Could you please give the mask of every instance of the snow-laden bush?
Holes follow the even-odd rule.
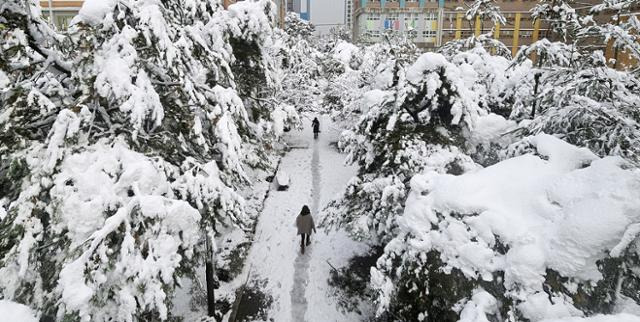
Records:
[[[398,219],[398,235],[386,245],[385,253],[372,270],[372,281],[378,292],[379,315],[388,310],[406,320],[464,320],[470,310],[476,310],[490,320],[511,321],[526,319],[531,321],[611,312],[630,301],[639,303],[637,288],[640,284],[637,234],[640,223],[640,203],[635,196],[640,188],[640,172],[618,157],[599,158],[587,149],[576,147],[551,136],[541,134],[529,138],[512,148],[511,158],[487,168],[458,175],[445,174],[429,169],[412,178],[410,191],[403,214]]]

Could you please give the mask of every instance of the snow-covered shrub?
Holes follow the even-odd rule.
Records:
[[[405,320],[465,320],[472,314],[499,321],[529,320],[538,321],[548,318],[561,318],[613,312],[629,300],[638,304],[639,264],[637,234],[640,221],[640,203],[635,196],[640,188],[640,173],[619,157],[599,158],[587,149],[575,147],[552,136],[539,134],[512,148],[512,157],[490,167],[460,175],[445,174],[429,169],[411,179],[411,189],[403,214],[397,219],[399,232],[386,246],[385,253],[372,270],[372,281],[378,292],[379,315],[388,311]]]

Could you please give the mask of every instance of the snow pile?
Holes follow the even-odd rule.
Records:
[[[24,305],[10,301],[6,300],[0,300],[0,315],[4,321],[21,322],[37,322],[38,320],[35,316],[34,312],[28,307]]]
[[[514,157],[487,168],[457,176],[427,170],[411,179],[411,192],[407,200],[404,215],[397,220],[403,233],[387,246],[385,256],[378,261],[378,269],[388,272],[392,254],[401,254],[405,260],[423,262],[427,252],[437,251],[446,271],[457,269],[467,278],[501,283],[506,289],[505,295],[519,301],[519,311],[534,322],[560,310],[564,311],[563,316],[581,314],[567,298],[555,301],[556,309],[550,310],[549,298],[544,292],[545,279],[550,269],[575,282],[596,282],[604,278],[597,261],[607,258],[613,249],[616,255],[634,239],[640,219],[640,170],[627,168],[627,163],[618,157],[599,158],[587,149],[573,146],[552,136],[541,134],[524,140],[530,149],[521,152],[535,152]],[[383,299],[393,295],[388,292],[388,284],[395,278],[393,274],[377,281]],[[496,272],[504,272],[504,280],[495,280]]]

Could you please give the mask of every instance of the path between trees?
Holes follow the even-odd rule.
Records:
[[[295,219],[303,205],[310,205],[316,223],[321,222],[322,210],[335,195],[343,190],[347,182],[355,173],[355,168],[343,165],[344,155],[339,154],[329,143],[337,137],[337,131],[332,130],[327,118],[322,118],[323,132],[318,140],[313,140],[309,121],[305,121],[305,128],[301,131],[293,131],[287,135],[286,140],[292,148],[282,159],[279,171],[286,171],[291,178],[290,187],[287,191],[276,191],[274,186],[266,201],[256,229],[256,237],[246,262],[245,273],[249,275],[248,286],[257,288],[272,300],[266,314],[271,321],[294,321],[298,322],[333,321],[358,321],[358,316],[353,313],[344,313],[337,307],[334,292],[328,284],[330,269],[327,260],[337,267],[344,266],[353,255],[366,251],[367,247],[348,238],[345,232],[339,231],[326,232],[319,228],[317,234],[312,235],[312,243],[303,256],[300,252],[300,237],[296,235]]]

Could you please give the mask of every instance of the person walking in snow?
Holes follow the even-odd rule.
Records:
[[[304,255],[305,247],[310,245],[310,236],[312,232],[316,233],[316,228],[308,206],[304,205],[300,213],[296,219],[296,224],[298,231],[298,235],[301,235],[301,251]],[[306,237],[306,243],[304,242]]]
[[[312,122],[313,131],[314,135],[314,139],[317,139],[320,131],[320,127],[319,120],[315,117]]]

